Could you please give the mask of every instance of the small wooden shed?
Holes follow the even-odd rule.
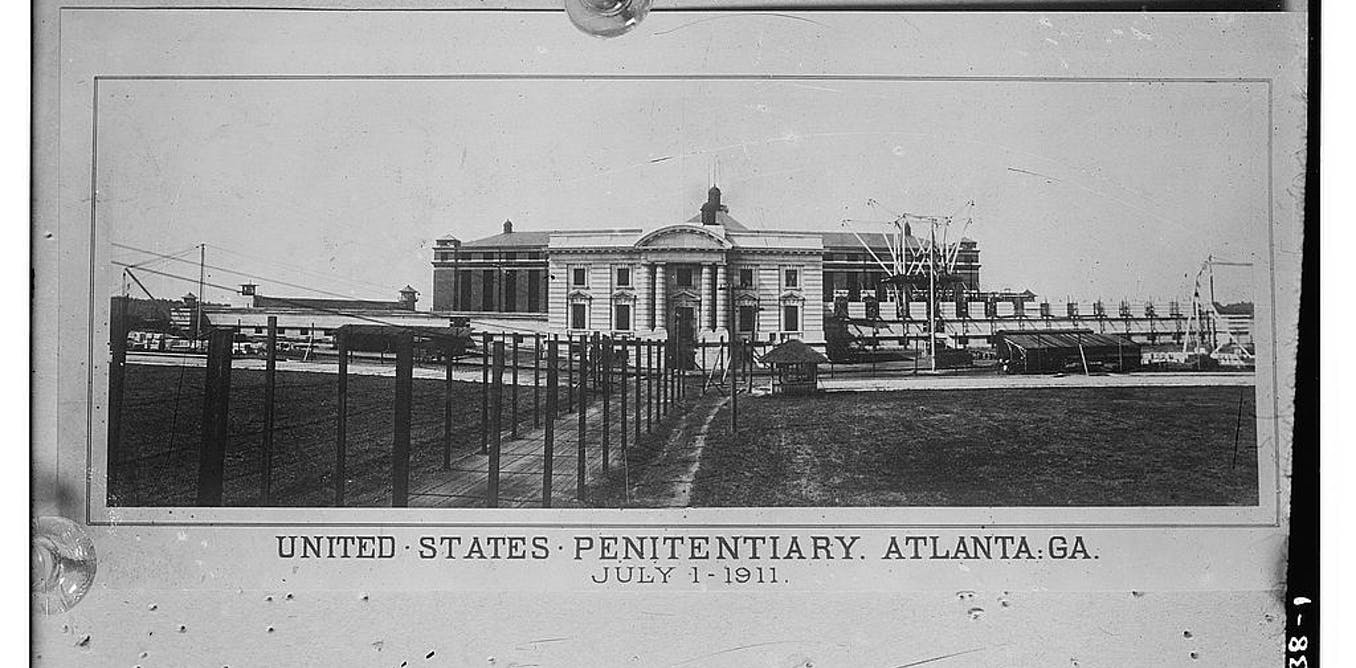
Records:
[[[819,364],[829,362],[827,357],[799,340],[792,339],[775,346],[762,357],[763,362],[772,366],[773,370],[772,394],[809,394],[817,391],[817,368]]]

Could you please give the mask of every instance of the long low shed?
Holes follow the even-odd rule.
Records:
[[[1059,330],[1003,330],[996,333],[998,355],[1007,373],[1055,373],[1068,370],[1098,369],[1120,371],[1135,369],[1140,365],[1141,353],[1139,345],[1118,336],[1093,332],[1089,329],[1063,329]]]

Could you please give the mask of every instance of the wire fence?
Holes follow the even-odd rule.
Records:
[[[108,462],[110,506],[386,506],[437,505],[497,507],[587,503],[588,489],[626,461],[625,450],[648,435],[693,392],[728,391],[731,384],[751,389],[759,352],[752,346],[613,338],[599,335],[484,334],[474,339],[461,356],[450,354],[452,343],[435,334],[396,327],[357,326],[338,330],[335,361],[303,371],[277,369],[278,349],[272,321],[262,369],[240,363],[232,354],[233,328],[207,331],[206,359],[172,366],[126,364],[126,331],[115,311],[111,350]],[[373,374],[369,365],[357,373],[348,362],[375,346],[394,352],[394,367]],[[479,363],[480,382],[466,381],[466,359]]]

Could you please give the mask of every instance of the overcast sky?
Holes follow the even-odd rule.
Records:
[[[1256,260],[1267,207],[1267,96],[1261,83],[1149,83],[762,81],[113,81],[100,84],[98,139],[99,224],[118,243],[170,254],[206,242],[209,282],[233,286],[253,275],[266,295],[302,295],[301,285],[327,293],[390,299],[407,282],[421,291],[424,308],[430,303],[432,240],[449,233],[467,241],[498,232],[506,218],[520,230],[659,226],[684,221],[698,211],[714,167],[732,215],[754,229],[837,230],[843,218],[880,220],[887,214],[865,204],[869,197],[896,211],[946,215],[974,199],[972,237],[980,243],[984,288],[1028,288],[1050,299],[1190,299],[1190,279],[1208,254],[1231,260]],[[1221,299],[1252,298],[1249,272],[1224,269],[1219,280]],[[196,288],[186,281],[141,274],[151,291],[174,297]],[[196,279],[197,265],[164,260],[148,268]],[[115,260],[139,262],[151,256],[114,248]],[[208,288],[208,299],[226,300],[225,292]]]

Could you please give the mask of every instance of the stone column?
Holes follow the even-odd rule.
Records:
[[[698,327],[702,330],[715,329],[714,313],[715,301],[712,297],[712,292],[714,276],[714,265],[702,265],[701,289],[700,298],[699,320]]]
[[[651,277],[652,266],[644,263],[640,268],[638,299],[635,328],[638,331],[653,329],[652,322],[652,305],[651,290],[654,283]]]
[[[727,266],[720,263],[717,267],[717,279],[718,293],[716,317],[717,329],[731,329],[728,317],[734,284],[729,279]]]
[[[667,306],[665,265],[662,263],[656,263],[655,268],[655,293],[654,316],[654,328],[657,330],[665,329],[667,324]]]

